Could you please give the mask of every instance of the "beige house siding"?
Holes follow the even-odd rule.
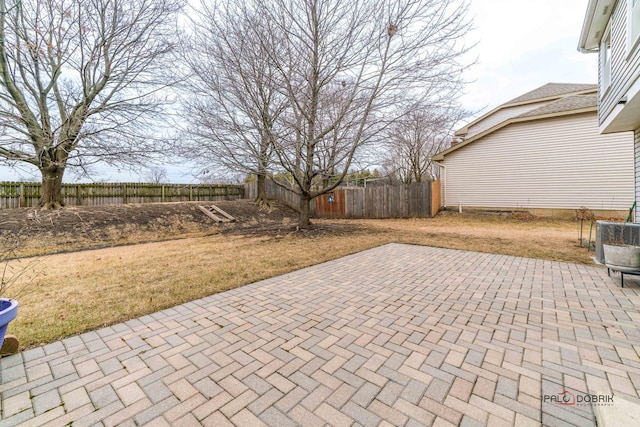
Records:
[[[615,8],[611,17],[609,27],[611,31],[611,85],[604,93],[600,93],[601,97],[599,107],[600,114],[599,119],[601,124],[604,122],[620,100],[638,78],[637,71],[640,67],[640,46],[636,46],[631,56],[628,56],[627,37],[627,0],[621,0],[616,3]],[[601,79],[602,64],[599,64],[599,79]]]
[[[541,102],[503,108],[499,110],[478,122],[470,126],[465,138],[467,139],[509,119],[549,104],[549,101],[545,102]]]
[[[445,195],[447,208],[455,209],[460,205],[467,207],[508,209],[576,209],[584,205],[595,210],[628,210],[634,199],[633,133],[629,132],[604,135],[599,134],[597,113],[587,113],[511,124],[446,155],[442,163],[446,169]]]

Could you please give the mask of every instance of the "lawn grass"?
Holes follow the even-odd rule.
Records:
[[[318,227],[332,231],[318,234],[299,232],[277,235],[212,235],[45,256],[37,267],[43,271],[20,298],[19,317],[9,326],[9,332],[19,337],[24,349],[90,330],[123,321],[209,295],[388,243],[397,242],[590,264],[590,253],[577,246],[577,226],[575,222],[546,220],[527,221],[491,216],[451,215],[428,219],[336,221],[317,220]]]

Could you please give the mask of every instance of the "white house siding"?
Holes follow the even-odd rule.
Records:
[[[627,0],[619,0],[616,4],[615,9],[610,19],[611,37],[611,84],[608,90],[601,96],[599,108],[600,114],[600,123],[603,123],[615,107],[620,99],[630,88],[638,77],[637,71],[640,67],[640,46],[637,45],[631,56],[628,57],[627,38]],[[599,64],[599,69],[601,72],[601,64]]]
[[[467,139],[509,119],[549,104],[549,101],[543,102],[534,103],[512,107],[508,107],[501,109],[482,120],[470,126],[466,135]]]
[[[634,131],[634,135],[635,169],[635,200],[640,202],[640,129]],[[640,206],[637,206],[635,210],[635,222],[640,222]]]
[[[584,206],[596,210],[626,210],[632,205],[634,196],[634,172],[633,133],[629,132],[604,135],[599,134],[596,112],[511,124],[446,155],[443,162],[446,169],[446,204],[450,209],[460,205],[467,207],[498,208],[511,208],[576,209]]]

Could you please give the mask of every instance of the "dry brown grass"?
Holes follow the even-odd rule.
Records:
[[[381,230],[390,235],[391,242],[396,237],[402,242],[440,247],[502,254],[587,264],[592,264],[591,254],[585,249],[578,246],[578,226],[576,221],[567,221],[541,218],[522,220],[512,218],[507,216],[454,214],[456,215],[442,215],[432,219],[373,220],[363,221],[367,226]],[[588,228],[584,237],[588,238]]]
[[[18,335],[24,348],[30,347],[99,327],[123,321],[185,302],[390,242],[399,242],[557,260],[589,264],[590,256],[585,249],[576,246],[577,230],[575,222],[539,221],[525,222],[507,218],[457,215],[425,219],[346,221],[317,221],[318,227],[332,232],[309,234],[302,232],[266,236],[238,235],[213,235],[47,256],[40,264],[44,272],[32,286],[30,293],[20,297],[20,315],[10,326],[9,332]]]

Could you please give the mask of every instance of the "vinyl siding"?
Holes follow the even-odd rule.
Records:
[[[512,107],[509,107],[501,109],[475,124],[471,125],[465,138],[467,139],[509,119],[546,105],[550,103],[548,102],[542,102],[534,103]]]
[[[640,202],[640,130],[636,130],[634,134],[634,147],[635,169],[635,200]],[[635,210],[635,222],[640,222],[640,206],[637,206]]]
[[[628,132],[604,135],[599,134],[596,112],[511,124],[445,156],[443,163],[446,168],[446,202],[449,208],[458,206],[492,208],[524,208],[576,209],[584,205],[591,209],[617,210],[630,208],[634,196],[633,132]]]
[[[600,113],[599,118],[600,123],[603,123],[615,107],[620,99],[624,96],[638,77],[637,70],[640,69],[640,45],[636,46],[632,54],[628,59],[627,44],[627,0],[619,0],[616,5],[610,21],[611,35],[611,84],[609,88],[601,98],[599,108]],[[599,64],[599,79],[601,72],[601,64]]]

